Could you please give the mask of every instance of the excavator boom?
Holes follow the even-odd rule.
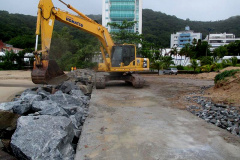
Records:
[[[70,5],[68,5],[63,2],[70,9],[77,13],[77,16],[61,10],[55,8],[51,0],[39,0],[38,11],[37,21],[36,34],[36,45],[34,54],[35,56],[35,60],[33,70],[31,75],[32,77],[32,81],[36,84],[47,84],[52,78],[60,76],[64,74],[64,73],[59,67],[55,61],[49,59],[49,54],[52,36],[53,29],[55,20],[57,20],[74,27],[87,32],[95,36],[99,39],[103,46],[103,47],[110,56],[111,52],[111,49],[114,44],[109,33],[106,28],[96,22],[83,14]],[[42,50],[38,51],[37,52],[38,36],[41,35],[41,44]],[[104,52],[102,52],[104,58],[106,57]],[[104,65],[109,66],[109,63]],[[104,62],[107,62],[106,58]],[[109,67],[107,69],[109,70]]]

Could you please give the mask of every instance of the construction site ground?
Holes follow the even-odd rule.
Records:
[[[84,125],[82,134],[79,142],[75,159],[78,160],[151,160],[174,159],[206,159],[211,160],[236,159],[240,159],[240,138],[197,117],[186,110],[186,106],[191,105],[184,99],[185,95],[199,91],[202,86],[208,86],[214,84],[212,79],[198,75],[143,75],[146,80],[146,85],[141,89],[135,89],[131,86],[119,81],[108,83],[105,90],[94,90],[91,98],[89,115]],[[0,102],[9,101],[18,93],[28,88],[37,86],[31,82],[30,75],[31,71],[0,71]]]
[[[90,104],[90,113],[85,123],[80,141],[77,149],[76,160],[140,160],[187,159],[198,160],[207,159],[209,160],[240,159],[240,138],[197,117],[186,110],[188,102],[184,100],[184,95],[200,90],[200,87],[214,84],[213,80],[199,78],[194,75],[163,75],[159,76],[155,75],[144,75],[147,84],[141,89],[135,89],[131,86],[120,81],[109,83],[105,90],[94,90]]]

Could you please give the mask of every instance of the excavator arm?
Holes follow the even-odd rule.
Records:
[[[106,71],[110,71],[111,61],[107,60],[105,54],[104,49],[111,58],[111,51],[114,44],[109,33],[106,28],[86,16],[80,12],[70,5],[65,3],[60,0],[60,1],[77,14],[78,15],[74,15],[67,12],[54,7],[52,0],[39,0],[38,11],[37,21],[36,34],[36,45],[34,54],[35,58],[34,67],[32,73],[32,81],[37,84],[47,84],[49,80],[53,78],[64,74],[58,66],[54,60],[49,60],[49,54],[52,36],[53,29],[55,20],[57,20],[71,26],[87,32],[97,37],[102,45],[101,50],[104,61],[106,67]],[[41,47],[42,47],[40,51],[37,50],[38,38],[39,34],[41,37]]]

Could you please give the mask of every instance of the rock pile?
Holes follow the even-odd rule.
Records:
[[[5,124],[0,126],[1,131],[0,135],[5,135],[0,138],[2,139],[11,137],[11,147],[15,156],[20,159],[73,159],[76,145],[80,136],[83,124],[88,114],[88,107],[91,94],[91,90],[93,86],[91,72],[84,70],[78,70],[70,74],[70,79],[57,86],[48,85],[48,86],[34,88],[25,90],[22,94],[17,96],[14,101],[0,104],[0,114],[2,113],[6,115],[4,121],[9,121],[9,124]],[[13,117],[10,121],[8,117]]]
[[[189,101],[195,102],[199,105],[195,105],[189,106],[187,108],[190,112],[203,119],[210,123],[211,123],[219,127],[227,130],[233,134],[239,136],[240,136],[240,113],[238,109],[236,107],[228,105],[222,104],[215,104],[206,98],[199,96],[194,96],[192,97],[188,96],[187,99]]]

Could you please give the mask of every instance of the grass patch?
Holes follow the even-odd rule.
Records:
[[[219,81],[223,80],[227,77],[229,77],[233,76],[238,72],[240,72],[240,70],[238,69],[234,69],[232,70],[227,70],[221,73],[216,75],[214,80],[215,84]]]

